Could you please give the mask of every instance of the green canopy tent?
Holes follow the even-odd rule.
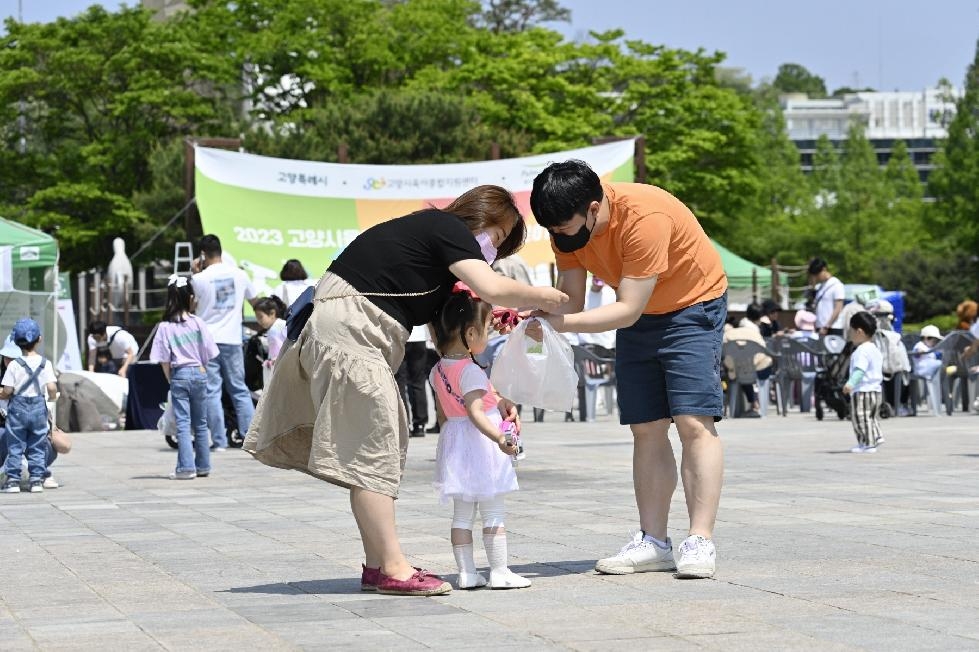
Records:
[[[7,337],[18,318],[31,317],[41,325],[45,345],[41,347],[42,352],[57,365],[61,352],[59,345],[64,346],[67,334],[57,316],[57,301],[59,249],[56,239],[38,230],[0,217],[0,342]]]
[[[772,297],[772,273],[770,268],[754,264],[732,252],[712,239],[714,245],[721,257],[723,266],[728,278],[728,299],[731,309],[742,310],[755,299],[753,290],[757,287],[757,297],[759,301]],[[780,291],[778,302],[782,305],[782,294],[788,286],[788,276],[780,273],[779,278]]]

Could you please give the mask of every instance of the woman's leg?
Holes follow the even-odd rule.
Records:
[[[408,562],[402,552],[396,529],[394,498],[354,486],[351,490],[351,507],[361,533],[366,559],[366,565],[371,568],[379,567],[384,575],[400,580],[406,580],[414,574],[415,570]]]

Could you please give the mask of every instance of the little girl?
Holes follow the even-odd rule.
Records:
[[[271,368],[277,359],[286,339],[287,332],[284,317],[288,307],[275,295],[258,300],[253,307],[258,324],[266,333],[268,344],[268,358],[266,362],[266,367]]]
[[[172,274],[169,279],[167,300],[162,322],[158,325],[150,357],[152,361],[160,363],[164,374],[170,383],[170,391],[177,431],[178,453],[176,469],[169,475],[170,479],[185,480],[208,476],[210,472],[209,432],[206,420],[207,410],[207,363],[218,356],[219,350],[203,321],[191,313],[194,300],[193,286],[188,283],[188,277]]]
[[[437,465],[434,486],[443,504],[453,500],[454,512],[451,528],[451,541],[459,573],[457,583],[459,590],[487,586],[487,581],[476,569],[473,554],[473,528],[478,507],[483,520],[483,542],[490,568],[489,587],[496,589],[522,588],[531,586],[531,581],[512,572],[507,565],[507,545],[504,524],[505,510],[503,494],[519,489],[512,462],[517,447],[508,443],[501,428],[502,420],[498,397],[485,372],[476,362],[474,356],[484,351],[492,328],[492,306],[477,297],[460,282],[434,320],[435,342],[442,356],[431,372],[430,381],[436,392],[441,429],[436,456]]]
[[[883,442],[881,435],[879,421],[879,409],[881,401],[881,388],[883,379],[882,366],[882,354],[872,340],[877,328],[877,320],[868,312],[858,312],[852,316],[849,323],[851,339],[856,346],[851,355],[849,368],[850,376],[842,390],[851,397],[851,419],[858,445],[850,450],[854,453],[877,453],[877,445]]]

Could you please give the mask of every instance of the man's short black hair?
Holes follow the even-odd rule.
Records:
[[[808,268],[808,274],[811,276],[818,274],[827,268],[828,266],[827,262],[823,259],[818,257],[814,257],[809,263]]]
[[[868,337],[872,337],[877,332],[877,320],[870,312],[862,311],[853,315],[850,320],[850,327],[854,329],[858,329],[864,332]]]
[[[778,303],[771,299],[766,299],[762,302],[761,307],[762,311],[765,315],[769,315],[774,312],[779,312],[781,309]]]
[[[94,336],[95,335],[105,335],[106,333],[107,324],[103,321],[99,320],[96,320],[89,323],[88,328],[88,335]]]
[[[222,249],[220,240],[216,235],[208,234],[202,237],[199,242],[199,250],[203,253],[206,258],[214,258],[222,255]]]
[[[756,303],[752,303],[747,306],[746,311],[746,316],[748,320],[754,322],[758,322],[763,315],[762,310],[760,305]]]
[[[530,199],[531,209],[538,223],[545,228],[555,227],[566,223],[576,215],[586,215],[588,206],[593,202],[602,200],[604,193],[599,176],[583,161],[572,159],[564,162],[551,164],[547,167],[535,178]]]

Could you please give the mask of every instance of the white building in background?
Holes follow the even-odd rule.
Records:
[[[158,20],[162,20],[167,19],[182,11],[189,9],[185,0],[141,0],[142,7],[149,10],[154,11]]]
[[[946,137],[946,124],[954,114],[955,108],[954,102],[962,93],[955,89],[944,90],[933,88],[918,92],[859,92],[845,95],[841,98],[811,99],[804,94],[787,94],[780,98],[789,136],[793,140],[814,140],[825,134],[831,140],[843,140],[851,123],[863,124],[867,139],[933,139]]]
[[[917,92],[857,92],[837,98],[811,99],[805,94],[789,94],[779,97],[788,134],[800,151],[801,166],[804,172],[810,172],[817,139],[824,135],[838,147],[844,140],[851,124],[863,125],[866,136],[875,150],[880,165],[886,165],[895,141],[903,140],[922,181],[926,181],[932,168],[931,159],[938,147],[937,141],[947,136],[947,127],[955,112],[955,102],[962,94],[961,90],[953,88],[932,88]]]

